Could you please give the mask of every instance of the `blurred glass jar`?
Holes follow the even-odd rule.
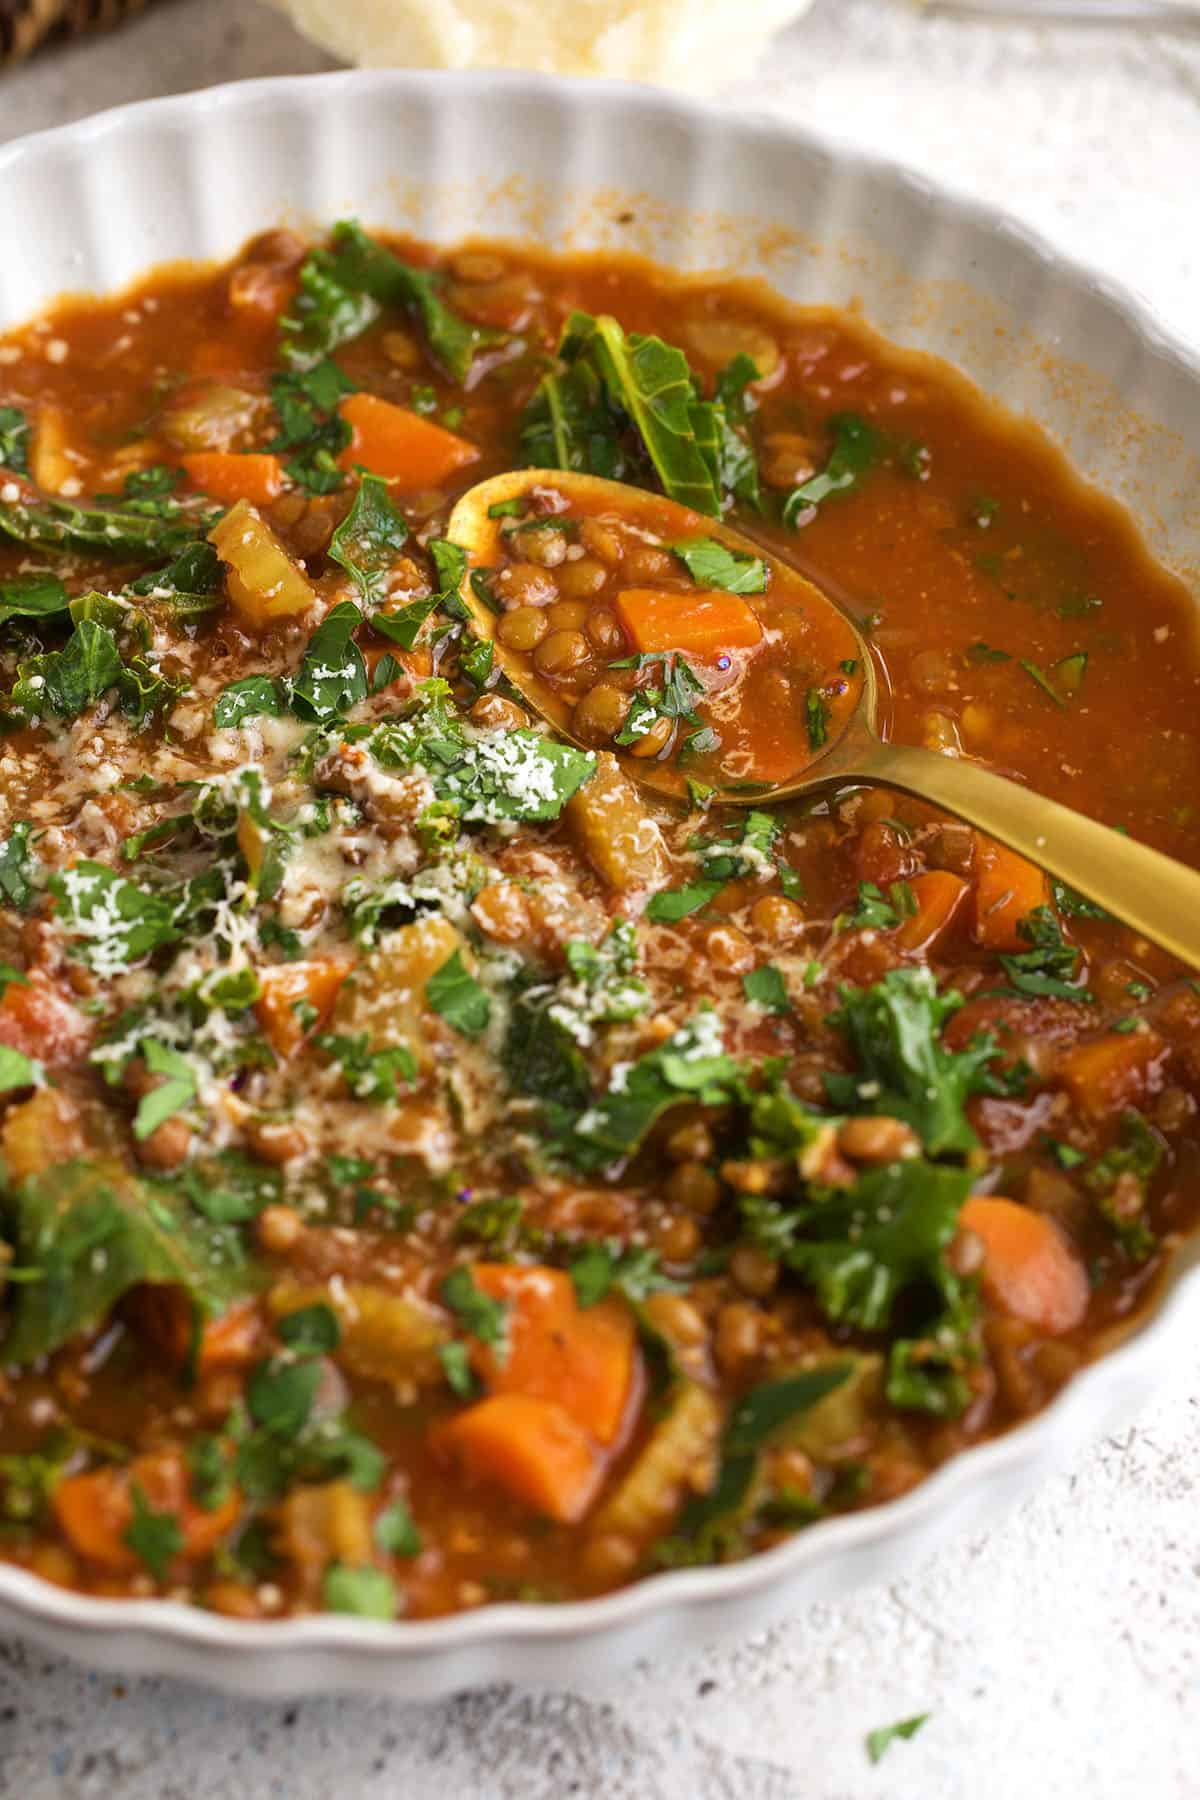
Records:
[[[751,69],[770,36],[807,11],[813,0],[431,0],[271,0],[291,16],[298,28],[333,55],[362,66],[437,68],[514,68],[546,73],[624,78],[708,93]]]

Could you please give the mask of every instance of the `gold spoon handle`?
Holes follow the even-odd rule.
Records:
[[[969,761],[909,746],[882,742],[856,760],[851,779],[862,778],[932,802],[969,822],[1048,871],[1187,964],[1200,969],[1200,874],[1162,854]]]

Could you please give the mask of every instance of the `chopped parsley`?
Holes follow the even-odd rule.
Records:
[[[815,751],[823,747],[828,742],[828,731],[832,716],[832,709],[820,688],[809,688],[806,693],[805,706],[806,727],[810,748]]]
[[[487,1029],[491,1015],[491,1001],[486,989],[468,971],[463,961],[461,951],[457,951],[429,978],[425,988],[426,1003],[454,1029],[469,1037],[479,1036]]]
[[[322,1585],[322,1598],[325,1608],[330,1612],[348,1614],[381,1621],[391,1621],[397,1616],[398,1599],[394,1583],[386,1572],[372,1566],[350,1566],[334,1561],[325,1570]]]
[[[932,1715],[926,1712],[869,1732],[864,1740],[868,1759],[872,1765],[878,1764],[893,1742],[911,1740]]]
[[[178,1518],[173,1512],[153,1510],[140,1484],[131,1482],[130,1494],[134,1514],[121,1539],[140,1559],[160,1583],[167,1581],[171,1562],[184,1550],[185,1540]]]
[[[259,673],[228,684],[222,689],[214,705],[213,722],[216,729],[236,729],[247,719],[260,716],[280,717],[287,708],[287,695],[282,682],[277,678]]]
[[[501,1352],[507,1341],[509,1307],[505,1301],[494,1299],[478,1287],[468,1266],[458,1265],[442,1282],[438,1296],[448,1310],[453,1313],[465,1331],[483,1343]]]
[[[162,1124],[191,1105],[198,1096],[196,1070],[186,1057],[153,1039],[143,1039],[140,1049],[150,1073],[160,1077],[159,1084],[141,1097],[133,1125],[134,1137],[143,1142]]]
[[[337,1315],[325,1302],[317,1302],[286,1314],[279,1319],[276,1329],[282,1342],[298,1356],[330,1354],[337,1349],[341,1339],[341,1331]]]
[[[785,1013],[791,1010],[791,1003],[787,991],[786,983],[779,969],[770,964],[765,964],[743,975],[743,989],[747,1000],[771,1013]]]
[[[396,1499],[383,1509],[376,1518],[373,1533],[376,1544],[385,1554],[411,1558],[419,1554],[422,1547],[422,1541],[407,1504],[401,1499]]]
[[[1094,1005],[1094,996],[1076,980],[1082,953],[1064,939],[1060,923],[1050,907],[1040,906],[1018,923],[1017,934],[1031,947],[1025,951],[1002,955],[999,959],[1013,987],[1023,994],[1053,996]]]
[[[291,452],[284,466],[290,481],[311,495],[329,494],[341,488],[346,478],[337,460],[351,442],[352,431],[337,409],[342,398],[355,390],[353,385],[333,361],[324,355],[315,360],[293,359],[290,371],[272,377],[270,390],[280,429],[266,448],[275,453]]]
[[[645,1246],[630,1246],[624,1249],[599,1240],[592,1240],[582,1246],[568,1264],[568,1271],[579,1306],[585,1309],[598,1303],[615,1290],[633,1303],[640,1303],[653,1292],[671,1289],[675,1285],[659,1271],[657,1252]]]
[[[415,1083],[418,1071],[412,1051],[406,1045],[396,1045],[372,1050],[367,1033],[356,1036],[319,1033],[314,1042],[338,1067],[349,1091],[354,1098],[381,1105],[395,1103],[399,1096],[399,1085]]]
[[[717,540],[697,537],[672,543],[669,548],[684,564],[697,585],[741,595],[763,593],[767,585],[767,567],[764,561],[729,549]]]
[[[976,1147],[977,1137],[965,1114],[966,1101],[974,1094],[998,1091],[990,1067],[997,1050],[993,1038],[977,1037],[965,1051],[949,1050],[940,1039],[944,1023],[963,1005],[961,994],[939,992],[931,971],[924,967],[893,969],[870,988],[840,987],[841,1010],[830,1019],[843,1030],[858,1065],[858,1074],[825,1073],[824,1084],[832,1103],[840,1109],[896,1117],[912,1126],[933,1156],[968,1152]]]
[[[795,487],[786,498],[783,509],[783,523],[793,527],[803,522],[812,508],[818,507],[832,496],[848,492],[857,487],[863,478],[882,458],[886,447],[883,435],[869,421],[856,414],[847,412],[834,415],[828,423],[833,435],[833,446],[824,470]]]
[[[28,474],[28,453],[31,430],[25,415],[19,408],[11,405],[0,406],[0,466],[19,474]]]
[[[891,883],[886,897],[875,883],[860,880],[856,905],[852,913],[840,915],[837,921],[838,929],[891,930],[916,913],[917,904],[911,888],[906,882],[900,881]]]
[[[327,723],[342,717],[367,696],[369,688],[365,660],[352,635],[362,622],[361,610],[352,601],[342,601],[332,608],[310,640],[292,686],[291,705],[300,716],[321,723]]]
[[[663,1044],[612,1075],[607,1092],[577,1118],[568,1149],[572,1160],[582,1169],[600,1169],[619,1162],[631,1155],[663,1112],[686,1099],[701,1105],[721,1105],[737,1091],[741,1075],[737,1062],[725,1052],[717,1013],[702,1009]]]
[[[33,878],[36,866],[31,847],[32,825],[27,821],[19,821],[13,825],[8,837],[0,842],[0,899],[19,912],[27,910],[34,897]]]
[[[657,680],[635,691],[625,720],[615,739],[617,744],[628,745],[641,741],[662,719],[699,726],[703,723],[694,710],[696,700],[704,694],[703,685],[691,667],[678,651],[634,655],[611,663],[609,667],[643,669],[658,666],[661,672]]]
[[[378,607],[387,596],[389,573],[409,534],[407,522],[390,498],[386,481],[367,473],[362,478],[350,511],[333,534],[329,547],[329,556],[345,570],[357,587],[361,604],[366,607]]]

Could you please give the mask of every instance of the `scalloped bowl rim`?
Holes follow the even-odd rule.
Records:
[[[877,1550],[879,1569],[865,1579],[888,1579],[927,1527],[952,1514],[955,1499],[1026,1486],[1124,1406],[1122,1395],[1151,1391],[1200,1289],[1200,1235],[1176,1250],[1148,1307],[1121,1343],[1081,1370],[1046,1409],[995,1439],[958,1454],[899,1499],[819,1523],[771,1550],[734,1564],[659,1572],[600,1598],[547,1605],[499,1603],[436,1619],[383,1623],[323,1613],[278,1621],[235,1621],[171,1599],[108,1599],[72,1593],[14,1565],[0,1564],[0,1614],[55,1650],[113,1668],[177,1674],[235,1692],[279,1696],[331,1688],[429,1697],[487,1679],[576,1679],[594,1663],[624,1660],[656,1644],[657,1635],[636,1629],[659,1623],[675,1643],[685,1642],[686,1617],[703,1610],[710,1637],[721,1630],[720,1612],[779,1612],[782,1598],[804,1573],[859,1551]],[[357,90],[392,89],[397,96],[431,93],[470,104],[503,94],[520,99],[606,97],[648,117],[731,123],[731,116],[695,100],[627,82],[570,80],[505,72],[363,71],[245,81],[119,107],[0,145],[0,179],[16,180],[26,159],[79,153],[98,141],[302,95],[304,105],[338,104]],[[1056,250],[1041,233],[1006,213],[891,161],[772,116],[735,122],[740,135],[782,141],[921,200],[955,222],[980,228],[1102,300],[1149,348],[1200,389],[1200,355],[1173,335],[1146,302],[1121,283]],[[864,1577],[852,1567],[829,1587],[854,1585]],[[579,1666],[562,1654],[570,1644],[590,1654]]]

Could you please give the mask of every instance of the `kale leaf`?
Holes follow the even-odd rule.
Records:
[[[602,380],[588,364],[581,362],[545,375],[522,414],[519,437],[519,455],[527,466],[568,470],[616,480],[625,479],[630,467],[622,441],[626,425],[609,404]]]
[[[0,466],[21,474],[28,474],[28,451],[30,435],[30,427],[24,413],[16,406],[0,406]]]
[[[979,1142],[964,1113],[967,1100],[974,1094],[1000,1091],[988,1068],[998,1048],[991,1037],[978,1037],[963,1051],[948,1050],[939,1039],[943,1025],[963,1003],[958,993],[939,994],[932,972],[923,968],[890,969],[880,982],[866,989],[840,988],[841,1010],[830,1020],[844,1031],[859,1067],[856,1074],[827,1073],[823,1080],[832,1103],[843,1111],[887,1115],[903,1120],[917,1132],[931,1156],[967,1153]]]
[[[30,905],[34,895],[33,877],[37,867],[31,848],[32,825],[27,821],[17,821],[13,826],[8,838],[0,841],[0,901],[22,912]]]
[[[61,614],[69,608],[70,598],[62,581],[53,575],[39,574],[0,581],[0,626],[13,617],[46,617]]]
[[[698,439],[693,409],[696,403],[691,371],[683,352],[654,336],[626,333],[614,317],[574,312],[566,321],[557,354],[568,367],[581,363],[589,365],[602,383],[610,405],[634,427],[668,497],[704,513],[718,517],[723,507],[719,479]]]
[[[266,448],[273,452],[292,452],[284,468],[292,481],[312,495],[328,494],[341,488],[346,477],[337,460],[351,442],[353,432],[338,410],[341,399],[356,388],[333,361],[325,357],[309,367],[274,376],[270,384],[271,397],[279,423],[279,432]]]
[[[1065,940],[1058,919],[1048,906],[1040,906],[1018,923],[1017,933],[1031,948],[1022,952],[1004,955],[999,958],[1013,987],[1019,992],[1030,995],[1059,997],[1085,1004],[1094,1004],[1094,996],[1075,982],[1082,953]]]
[[[0,502],[0,534],[32,548],[107,553],[143,562],[172,556],[201,536],[202,522],[179,514],[165,518],[127,510],[77,507],[65,501],[46,498],[37,503],[18,501],[8,504]]]
[[[477,1037],[487,1029],[491,1015],[491,1001],[487,991],[468,970],[463,962],[461,951],[456,951],[431,976],[425,986],[425,999],[430,1008],[441,1016],[456,1030],[469,1037]]]
[[[18,664],[18,676],[9,696],[10,706],[25,718],[75,717],[111,689],[116,689],[122,709],[138,727],[181,692],[181,686],[167,680],[139,653],[125,662],[112,629],[84,615],[81,601],[70,603],[80,619],[62,648],[33,656]]]
[[[683,562],[692,578],[700,586],[741,595],[763,593],[767,585],[767,567],[763,560],[732,551],[715,539],[696,537],[674,543],[668,547]]]
[[[581,1169],[596,1170],[624,1160],[635,1152],[659,1117],[672,1106],[686,1101],[702,1105],[721,1105],[740,1093],[741,1071],[735,1059],[725,1053],[716,1013],[704,1009],[673,1033],[667,1041],[612,1077],[608,1090],[577,1119],[566,1153]]]
[[[217,609],[222,604],[223,566],[214,547],[204,540],[186,545],[166,567],[139,577],[127,588],[130,595],[164,605],[177,618],[187,621]]]
[[[465,383],[477,353],[508,342],[506,333],[465,320],[445,304],[438,292],[441,278],[432,272],[410,265],[370,238],[356,221],[346,220],[336,224],[331,235],[332,252],[315,252],[308,260],[344,294],[382,306],[405,308],[420,322],[432,357],[455,382]],[[339,343],[359,333],[343,325]]]
[[[221,691],[214,705],[213,722],[216,729],[235,729],[249,718],[263,716],[279,717],[286,711],[287,695],[282,684],[277,678],[259,673],[228,684]]]
[[[349,513],[333,534],[329,548],[329,556],[348,573],[358,589],[362,606],[379,606],[387,596],[387,577],[409,534],[407,522],[390,499],[386,482],[382,478],[368,474],[363,477]]]
[[[0,1351],[5,1362],[24,1365],[46,1355],[104,1320],[118,1300],[133,1287],[149,1284],[181,1289],[197,1316],[220,1307],[248,1285],[249,1273],[236,1235],[187,1214],[161,1185],[141,1181],[116,1162],[76,1158],[7,1188],[0,1200],[11,1243],[22,1266],[37,1270],[39,1278],[18,1288]]]
[[[291,707],[301,716],[321,723],[328,723],[343,716],[369,693],[365,661],[353,637],[354,630],[362,623],[362,613],[352,601],[342,601],[332,608],[310,640],[292,685]]]
[[[281,359],[290,369],[306,374],[328,357],[331,351],[361,335],[379,316],[379,306],[368,294],[346,285],[337,275],[328,252],[314,251],[305,258],[299,273],[299,287],[289,312],[280,317]]]
[[[674,1566],[704,1564],[737,1554],[744,1546],[744,1528],[754,1510],[754,1493],[762,1452],[794,1422],[843,1385],[853,1372],[852,1362],[815,1367],[761,1383],[748,1391],[734,1407],[722,1436],[716,1480],[708,1491],[690,1498],[680,1513],[673,1534],[657,1546],[658,1561]]]
[[[516,994],[511,1007],[502,1058],[506,1078],[513,1092],[541,1102],[543,1119],[550,1136],[557,1140],[569,1127],[570,1121],[589,1105],[592,1089],[587,1064],[569,1031],[553,1016],[551,1000],[544,996],[537,999],[525,994]]]
[[[47,885],[58,904],[57,916],[67,933],[78,940],[77,953],[101,976],[111,977],[162,948],[182,939],[190,889],[170,891],[142,888],[100,862],[82,860],[49,876]]]
[[[968,1171],[913,1158],[871,1168],[851,1189],[821,1190],[818,1198],[794,1208],[791,1218],[792,1241],[786,1259],[813,1284],[823,1309],[832,1320],[872,1332],[889,1326],[899,1294],[912,1286],[941,1285],[941,1256],[953,1238],[971,1180]]]

